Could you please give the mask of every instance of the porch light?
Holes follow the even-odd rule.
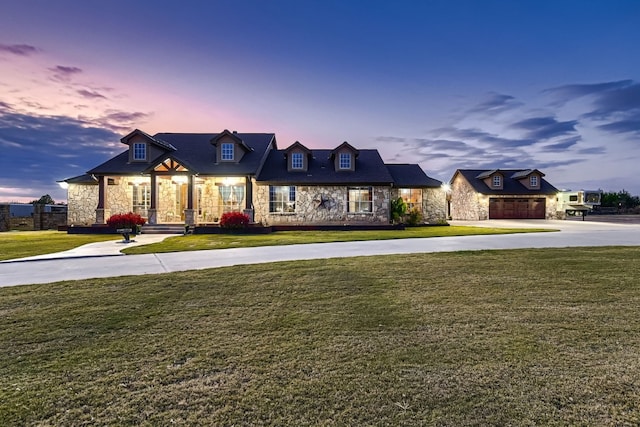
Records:
[[[137,185],[144,184],[149,182],[149,179],[144,177],[137,177],[132,180],[133,184]]]
[[[187,176],[179,175],[177,176],[173,176],[172,178],[172,182],[178,184],[184,184],[188,182],[188,178]]]
[[[441,186],[442,191],[446,192],[444,193],[449,193],[451,191],[451,187],[450,184],[446,183],[443,183]]]
[[[223,185],[226,186],[234,185],[240,182],[240,179],[235,177],[227,177],[223,179]]]
[[[66,190],[67,188],[68,190],[68,183],[64,181],[59,181],[58,183],[61,188]]]

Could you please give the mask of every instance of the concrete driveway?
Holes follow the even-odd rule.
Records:
[[[115,255],[123,245],[112,241],[91,245],[91,253],[83,254],[82,248],[73,250],[73,255],[67,254],[48,255],[35,259],[0,263],[0,286],[7,286],[125,275],[139,275],[282,261],[396,254],[444,252],[471,250],[564,247],[611,246],[640,246],[640,224],[587,221],[500,220],[478,222],[452,221],[452,225],[519,228],[529,227],[561,230],[557,232],[500,235],[448,237],[356,242],[348,242],[213,250],[139,255]],[[101,244],[104,250],[99,251]]]

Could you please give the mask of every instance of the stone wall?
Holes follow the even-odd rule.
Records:
[[[490,196],[476,193],[472,186],[459,174],[451,185],[451,215],[453,220],[467,220],[472,221],[489,219],[489,200],[491,197],[504,198],[517,198],[530,197],[545,198],[545,219],[557,219],[557,197],[554,195],[529,195],[525,196],[519,195],[492,195]]]
[[[285,224],[308,224],[385,223],[389,222],[390,193],[388,187],[373,187],[373,213],[347,213],[347,186],[296,186],[296,204],[294,213],[269,213],[269,185],[255,185],[254,193],[255,221],[266,225]]]
[[[466,180],[461,175],[457,175],[451,185],[451,216],[453,220],[484,220],[488,219],[488,198],[486,198],[486,208],[483,208],[481,201],[479,200],[480,196]]]
[[[446,206],[446,193],[440,188],[425,188],[423,191],[423,204],[422,208],[423,214],[423,219],[425,222],[436,223],[447,219]]]
[[[33,214],[30,216],[11,216],[9,204],[2,204],[0,207],[0,232],[12,230],[31,231],[54,229],[67,224],[67,211],[45,212],[45,205],[33,205]]]
[[[98,185],[73,184],[69,184],[67,192],[68,209],[67,220],[67,225],[80,225],[87,226],[95,223],[96,217],[96,209],[98,201]]]

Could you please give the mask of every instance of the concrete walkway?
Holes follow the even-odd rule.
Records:
[[[95,243],[61,253],[4,262],[0,263],[0,286],[7,286],[125,275],[139,275],[282,261],[397,254],[461,251],[468,250],[602,246],[640,246],[640,225],[598,222],[566,221],[514,221],[502,220],[500,221],[462,222],[451,221],[452,225],[519,228],[528,227],[562,230],[557,232],[499,235],[447,237],[374,241],[329,243],[211,250],[122,256],[118,254],[125,244],[112,241]],[[139,235],[136,244],[144,244],[164,239],[167,235]]]

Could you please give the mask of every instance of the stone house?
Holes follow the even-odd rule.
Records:
[[[457,169],[450,182],[450,192],[447,196],[449,215],[454,220],[518,219],[552,219],[557,217],[557,189],[543,178],[545,175],[537,169],[497,169],[491,170]]]
[[[120,139],[129,148],[83,175],[63,180],[68,189],[68,225],[104,224],[112,214],[134,212],[146,217],[149,224],[168,224],[175,223],[199,225],[216,223],[224,212],[239,211],[247,213],[253,221],[269,225],[281,224],[306,225],[320,224],[373,223],[388,224],[390,220],[390,200],[402,196],[408,203],[421,211],[425,220],[435,221],[445,217],[446,195],[441,189],[441,182],[427,176],[417,164],[385,164],[376,149],[359,150],[345,142],[333,149],[315,150],[296,142],[285,149],[279,149],[273,133],[239,133],[226,130],[217,134],[162,133],[152,136],[138,129]]]

